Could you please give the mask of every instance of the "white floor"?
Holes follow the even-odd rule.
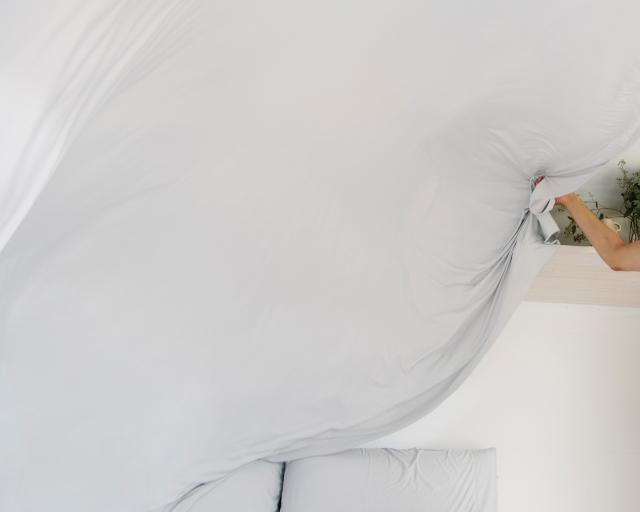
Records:
[[[473,374],[449,399],[430,415],[403,430],[366,446],[445,448],[479,448],[495,446],[498,454],[500,512],[640,512],[640,308],[630,308],[524,302],[520,307],[498,340]]]

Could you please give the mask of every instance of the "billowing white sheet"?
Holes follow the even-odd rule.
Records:
[[[640,6],[633,0],[596,1],[574,0],[455,2],[441,0],[277,2],[241,1],[10,0],[0,4],[0,236],[0,510],[139,511],[165,506],[201,482],[213,481],[257,458],[280,460],[340,450],[390,432],[429,412],[460,384],[483,355],[554,247],[544,241],[553,230],[546,213],[554,196],[574,189],[637,137],[640,121],[640,43],[635,26]],[[531,177],[547,176],[531,195]]]

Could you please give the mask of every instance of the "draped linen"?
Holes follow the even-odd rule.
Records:
[[[544,0],[540,2],[489,0],[485,2],[333,0],[320,2],[59,0],[8,1],[0,9],[0,510],[139,511],[169,507],[193,487],[217,480],[257,458],[278,461],[342,450],[402,427],[432,410],[460,385],[491,345],[553,249],[552,198],[575,189],[640,134],[640,40],[633,31],[640,9],[634,1]],[[534,189],[535,176],[546,178]]]

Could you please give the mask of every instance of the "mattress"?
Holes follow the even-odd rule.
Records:
[[[387,512],[393,510],[408,512],[497,512],[496,467],[496,454],[494,449],[478,450],[360,449],[330,455],[301,459],[287,464],[282,499],[282,512],[318,512],[330,510],[337,512]]]

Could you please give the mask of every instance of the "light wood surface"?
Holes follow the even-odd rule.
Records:
[[[604,305],[613,306],[636,307],[640,308],[640,272],[617,272],[610,269],[601,259],[592,247],[574,246],[560,246],[550,261],[540,272],[529,291],[526,300],[540,302]]]

